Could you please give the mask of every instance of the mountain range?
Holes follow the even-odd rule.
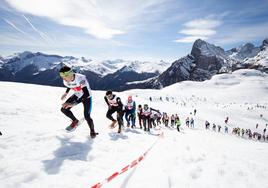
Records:
[[[224,73],[231,73],[236,70],[241,69],[255,69],[264,72],[268,73],[268,39],[265,39],[260,47],[255,47],[252,43],[247,43],[243,45],[233,49],[226,51],[222,48],[206,42],[199,39],[194,42],[191,53],[175,61],[168,69],[158,76],[145,81],[138,82],[128,83],[129,87],[134,88],[162,88],[170,85],[175,83],[187,80],[198,81],[202,81],[210,79],[213,75]]]
[[[268,73],[268,39],[264,40],[261,46],[257,47],[250,43],[247,43],[238,47],[226,51],[222,48],[209,43],[199,39],[194,42],[191,53],[171,63],[163,61],[155,62],[128,61],[120,59],[114,60],[97,61],[83,57],[78,58],[71,56],[50,55],[39,52],[35,53],[26,51],[22,53],[17,53],[7,57],[0,56],[0,81],[10,81],[45,85],[62,86],[62,81],[58,73],[59,69],[64,65],[70,65],[75,71],[86,75],[93,89],[102,90],[107,90],[109,89],[119,91],[136,88],[162,88],[177,82],[188,80],[199,81],[203,81],[209,79],[214,75],[228,72],[230,73],[239,69],[256,69]]]

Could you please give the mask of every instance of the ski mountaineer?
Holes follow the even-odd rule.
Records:
[[[159,111],[159,113],[157,113],[157,125],[161,125],[161,121],[162,115]]]
[[[180,130],[181,122],[179,118],[176,118],[175,121],[175,123],[177,127],[177,131],[180,132]]]
[[[137,111],[139,123],[140,129],[142,129],[142,105],[138,105],[138,110]]]
[[[208,129],[209,129],[210,125],[210,124],[206,119],[205,124],[205,128]]]
[[[131,95],[129,96],[128,97],[128,98],[126,102],[125,109],[125,118],[127,122],[127,127],[131,126],[130,125],[130,119],[131,121],[131,125],[132,123],[131,128],[137,127],[135,126],[136,112],[136,104],[134,100],[133,100]]]
[[[157,113],[159,112],[151,111],[150,119],[151,125],[150,129],[151,128],[153,127],[156,128],[156,127],[157,121],[156,123],[157,119],[157,116],[158,118]]]
[[[150,125],[151,127],[150,123],[150,119],[151,111],[149,107],[148,108],[148,104],[144,104],[144,106],[142,112],[143,125],[144,131],[148,131],[149,133],[150,129]]]
[[[164,120],[164,123],[165,127],[168,127],[169,121],[169,117],[167,113],[166,112],[163,116]]]
[[[225,124],[225,133],[228,133],[228,128]]]
[[[110,126],[111,128],[115,128],[117,121],[119,126],[118,131],[119,134],[123,125],[123,117],[124,113],[123,109],[123,105],[120,98],[118,97],[109,90],[109,91],[106,92],[106,96],[104,97],[105,101],[106,102],[108,106],[108,110],[106,114],[106,117],[112,121],[112,124]],[[115,112],[117,112],[117,120],[114,119],[112,115]]]
[[[175,117],[173,113],[170,118],[171,120],[171,126],[172,128],[175,124]]]
[[[70,109],[76,105],[82,102],[82,103],[84,107],[84,117],[90,129],[90,136],[91,138],[95,138],[98,133],[95,132],[94,128],[94,124],[92,119],[90,115],[92,107],[92,101],[91,90],[88,82],[85,75],[74,73],[72,69],[69,66],[65,66],[60,69],[59,73],[62,79],[63,79],[63,83],[67,88],[66,92],[62,95],[61,99],[64,100],[71,89],[75,93],[69,97],[62,105],[61,111],[68,117],[72,120],[72,123],[65,129],[68,131],[73,131],[78,126],[79,122],[79,121],[73,114]]]

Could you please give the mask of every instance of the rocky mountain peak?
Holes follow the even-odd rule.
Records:
[[[265,39],[264,39],[262,43],[261,48],[263,50],[268,47],[268,38],[267,38]]]
[[[195,57],[199,57],[200,55],[213,56],[225,56],[224,48],[223,50],[222,48],[209,43],[203,40],[199,39],[195,41],[192,48],[191,55],[193,55]]]

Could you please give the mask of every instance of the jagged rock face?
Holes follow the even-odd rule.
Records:
[[[191,54],[184,57],[174,62],[170,68],[169,68],[157,78],[158,87],[163,87],[179,82],[187,80],[199,81],[203,81],[211,78],[215,74],[219,72],[225,64],[225,60],[226,56],[223,49],[207,43],[201,40],[197,40],[193,46]]]
[[[208,43],[202,40],[198,39],[194,44],[192,49],[191,54],[195,59],[196,68],[197,68],[210,71],[219,71],[225,64],[225,59],[227,59],[227,57],[224,50],[221,48]]]
[[[218,73],[225,72],[229,72],[231,69],[231,65],[229,65],[230,59],[225,53],[225,51],[221,48],[211,44],[199,39],[194,44],[192,50],[190,54],[180,59],[175,61],[167,70],[160,74],[158,78],[152,79],[145,83],[135,85],[139,88],[145,88],[145,86],[148,88],[160,88],[179,82],[187,80],[199,81],[203,81],[209,79],[214,75]]]
[[[160,84],[164,87],[172,84],[178,82],[182,81],[189,80],[191,76],[191,72],[193,69],[195,65],[194,62],[194,57],[190,55],[188,55],[176,61],[164,72],[158,77],[157,82],[162,83]]]

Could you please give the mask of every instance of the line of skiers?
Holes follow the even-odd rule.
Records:
[[[106,114],[106,117],[112,121],[110,127],[113,128],[118,124],[118,132],[119,134],[122,130],[123,125],[124,123],[123,118],[125,115],[125,119],[127,123],[127,127],[136,128],[136,103],[132,98],[132,96],[128,96],[128,98],[124,106],[120,98],[116,96],[113,92],[109,90],[106,94],[104,98],[105,101],[108,106],[108,110]],[[138,105],[137,110],[137,114],[138,118],[139,128],[149,132],[151,128],[161,124],[161,119],[162,121],[163,125],[168,126],[169,120],[167,113],[160,114],[162,113],[160,111],[148,106],[148,104],[144,104],[142,107],[142,105]],[[171,116],[171,125],[172,127],[176,125],[177,126],[177,130],[180,131],[179,126],[180,128],[181,124],[178,114]],[[112,115],[116,112],[117,112],[116,119],[114,119]]]
[[[84,118],[87,122],[88,126],[90,130],[90,137],[94,138],[99,134],[95,130],[93,119],[91,118],[92,102],[92,98],[91,89],[86,76],[75,72],[69,66],[63,66],[59,71],[59,76],[63,79],[63,83],[67,88],[65,92],[60,99],[65,101],[61,107],[61,112],[72,121],[70,125],[66,127],[66,131],[74,131],[81,122],[81,120],[78,120],[71,110],[73,107],[81,103],[83,104],[84,110]],[[115,127],[118,123],[118,133],[120,133],[122,129],[123,123],[123,117],[125,114],[125,119],[127,123],[127,126],[135,127],[136,113],[136,104],[132,97],[133,96],[129,96],[124,106],[119,96],[118,98],[112,91],[107,91],[104,99],[108,106],[108,109],[106,115],[107,118],[112,121],[110,127]],[[160,113],[159,111],[149,107],[146,103],[143,107],[138,106],[138,115],[140,128],[144,128],[145,131],[149,131],[152,126],[156,126],[156,122],[159,123]],[[74,91],[74,94],[67,98],[68,94],[70,90]],[[175,124],[180,125],[179,118],[178,117]],[[116,119],[112,116],[116,111]],[[0,131],[0,135],[2,134]]]
[[[221,127],[222,129],[221,125],[217,125],[213,123],[212,126],[212,130],[214,131],[221,132]],[[206,119],[205,124],[205,128],[206,130],[210,129],[210,124]],[[228,127],[226,124],[224,128],[224,133],[228,133]]]
[[[262,138],[263,140],[264,141],[268,141],[268,135],[266,135],[266,128],[264,128],[263,133],[264,134],[257,133],[259,132],[254,132],[252,133],[251,129],[243,129],[242,127],[242,129],[238,127],[235,128],[234,127],[232,133],[238,136],[240,136],[244,137],[244,135],[247,135],[249,139],[253,139],[251,138],[261,141]]]
[[[254,132],[252,133],[251,129],[245,129],[237,127],[233,128],[231,133],[238,136],[244,137],[244,135],[247,135],[249,139],[251,139],[253,138],[260,141],[261,139],[262,137],[264,141],[268,141],[268,135],[266,135],[266,127],[263,131],[263,134],[257,133],[259,132]],[[212,130],[215,131],[221,132],[221,125],[217,125],[213,123],[212,126]],[[206,119],[205,124],[205,130],[210,129],[210,124]],[[226,125],[224,127],[224,133],[228,134],[228,126]],[[225,122],[226,123],[226,119]],[[227,121],[228,123],[228,120]]]

